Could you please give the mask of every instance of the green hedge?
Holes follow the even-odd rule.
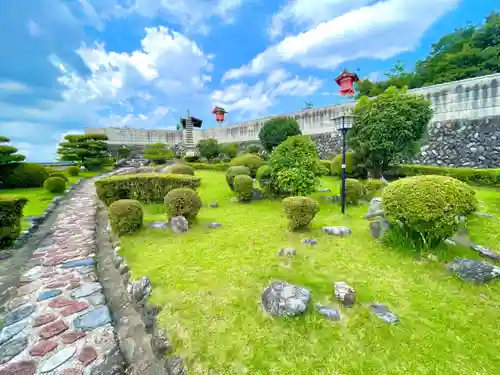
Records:
[[[398,177],[425,175],[439,175],[452,177],[461,181],[472,184],[484,186],[500,187],[500,169],[485,169],[463,168],[445,167],[421,165],[404,165],[398,167],[396,173]]]
[[[22,188],[29,188],[42,187],[44,182],[49,176],[49,175],[52,170],[37,163],[21,163],[17,164],[0,166],[0,179],[3,185],[3,188],[9,189]]]
[[[201,179],[196,176],[172,174],[147,173],[139,174],[116,176],[100,179],[95,182],[98,198],[108,206],[114,202],[121,199],[132,199],[146,203],[162,203],[166,195],[172,190],[178,188],[188,188],[195,189],[200,186]]]
[[[0,196],[0,248],[10,245],[19,235],[21,230],[21,222],[22,212],[24,207],[28,201],[26,198],[14,196]]]
[[[66,188],[66,181],[61,177],[57,176],[53,176],[44,181],[44,188],[50,192],[51,193],[53,193],[60,194],[64,192]]]
[[[230,163],[218,163],[214,164],[202,163],[185,163],[190,166],[196,170],[208,170],[225,171],[230,167]]]

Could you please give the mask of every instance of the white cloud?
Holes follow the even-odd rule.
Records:
[[[417,1],[399,0],[385,0],[343,14],[328,21],[319,24],[313,28],[297,35],[288,37],[259,54],[247,65],[228,71],[224,76],[224,80],[233,79],[264,73],[276,68],[283,64],[297,64],[303,67],[325,69],[334,69],[344,62],[361,58],[386,59],[403,52],[415,49],[422,35],[439,17],[453,9],[459,0],[421,0]]]
[[[0,92],[4,91],[13,92],[27,92],[31,91],[29,87],[22,83],[13,81],[3,81],[5,82],[0,82]]]

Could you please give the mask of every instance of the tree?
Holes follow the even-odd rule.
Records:
[[[216,139],[206,139],[200,141],[197,146],[200,156],[207,158],[209,160],[211,160],[219,155],[220,152],[218,143]]]
[[[224,144],[220,145],[220,153],[222,153],[226,155],[230,158],[232,159],[232,158],[236,157],[236,156],[238,152],[238,145],[233,143],[231,144]]]
[[[72,135],[71,134],[65,136],[64,140],[59,145],[57,152],[60,156],[60,160],[65,161],[74,161],[84,166],[88,169],[98,169],[109,162],[109,155],[107,142],[108,138],[105,134],[96,134]]]
[[[287,117],[275,117],[265,123],[264,127],[260,130],[259,134],[259,138],[263,146],[268,152],[272,152],[273,149],[284,141],[290,136],[300,135],[302,134],[298,123],[296,119]]]
[[[131,153],[131,149],[128,147],[123,145],[123,146],[118,149],[118,157],[121,159],[127,158]]]
[[[348,134],[348,143],[350,148],[355,151],[356,155],[365,162],[366,166],[372,170],[375,177],[379,177],[382,172],[386,170],[392,162],[410,158],[419,151],[419,143],[426,131],[427,125],[432,117],[431,103],[422,96],[407,94],[407,88],[401,90],[394,87],[391,87],[375,98],[362,97],[356,106],[354,111],[356,118],[354,125]]]
[[[175,154],[169,150],[166,144],[159,142],[161,143],[155,143],[147,146],[144,150],[144,158],[151,161],[156,164],[165,164],[166,160],[171,158]]]
[[[3,143],[10,143],[10,139],[6,137],[0,136],[0,161],[0,165],[4,165],[22,162],[25,160],[25,156],[17,153],[18,149],[12,146],[6,145],[1,145]]]

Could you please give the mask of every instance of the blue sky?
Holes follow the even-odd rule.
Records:
[[[318,107],[341,102],[334,79],[345,68],[358,71],[361,77],[380,78],[400,58],[410,69],[416,60],[425,57],[431,45],[442,35],[468,22],[479,23],[491,10],[500,10],[497,0],[172,0],[10,0],[0,2],[0,44],[3,48],[3,57],[0,61],[0,135],[8,136],[29,160],[44,161],[54,160],[57,143],[64,134],[82,132],[84,127],[123,126],[156,129],[174,128],[187,109],[204,120],[204,127],[218,126],[211,112],[214,105],[221,105],[229,111],[227,125],[263,116],[298,111],[308,100]]]

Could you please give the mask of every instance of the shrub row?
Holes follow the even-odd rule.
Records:
[[[2,187],[6,189],[42,187],[44,182],[50,175],[51,169],[36,163],[20,163],[18,164],[6,165],[0,166],[0,180],[2,183]]]
[[[230,163],[218,163],[214,164],[202,163],[188,163],[186,164],[190,166],[196,170],[210,170],[221,171],[225,171],[230,167]]]
[[[21,230],[21,223],[22,211],[28,200],[24,197],[10,196],[0,196],[0,248],[10,245],[19,235]]]
[[[166,195],[172,190],[178,188],[188,188],[195,189],[200,186],[200,178],[188,175],[151,173],[149,174],[140,174],[116,176],[100,179],[95,182],[98,198],[108,206],[120,199],[133,199],[144,203],[154,202],[161,203]]]

